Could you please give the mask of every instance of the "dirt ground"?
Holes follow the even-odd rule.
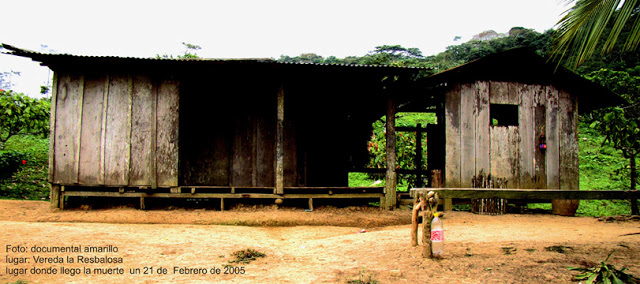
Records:
[[[445,236],[445,254],[441,261],[421,258],[421,247],[410,247],[410,210],[387,212],[372,208],[318,208],[312,212],[296,209],[257,208],[247,207],[224,211],[175,209],[143,211],[125,208],[94,210],[70,210],[50,212],[48,202],[0,200],[0,283],[22,281],[33,283],[345,283],[358,280],[382,283],[567,283],[576,272],[566,269],[572,266],[593,266],[605,259],[610,252],[614,252],[609,261],[619,268],[626,266],[632,274],[640,277],[640,234],[640,221],[605,222],[589,217],[562,217],[545,214],[512,214],[500,216],[484,216],[463,212],[449,212],[444,216]],[[262,252],[265,256],[249,263],[231,263],[231,253],[249,248]],[[80,248],[80,252],[49,252],[63,247]],[[92,247],[105,248],[100,252],[83,252]],[[38,257],[52,263],[35,263]]]

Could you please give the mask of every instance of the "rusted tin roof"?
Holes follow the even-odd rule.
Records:
[[[329,64],[290,62],[280,62],[270,58],[146,58],[130,57],[108,56],[90,56],[66,54],[59,54],[43,53],[20,48],[6,44],[1,45],[9,51],[4,54],[9,54],[28,58],[41,63],[41,65],[48,66],[54,68],[63,63],[100,64],[128,63],[132,64],[139,63],[162,63],[185,64],[263,64],[280,65],[303,66],[329,67],[334,68],[369,68],[383,70],[411,70],[415,71],[422,70],[429,70],[428,68],[416,67],[405,67],[386,65],[370,65],[348,64]]]
[[[528,48],[517,48],[489,55],[432,75],[423,80],[427,85],[436,86],[458,82],[483,81],[504,81],[537,84],[549,84],[563,88],[578,96],[581,110],[588,111],[603,107],[628,104],[625,100],[608,89],[581,76],[563,67],[548,61]]]

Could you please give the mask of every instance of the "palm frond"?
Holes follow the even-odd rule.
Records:
[[[596,50],[607,28],[613,25],[602,48],[602,52],[610,52],[614,47],[627,23],[637,11],[640,0],[581,0],[576,2],[574,6],[565,12],[564,16],[557,24],[557,29],[552,52],[552,58],[560,62],[565,61],[575,68],[591,56]],[[631,50],[636,48],[640,42],[640,20],[636,20],[625,46]]]

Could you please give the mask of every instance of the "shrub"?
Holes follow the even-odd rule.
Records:
[[[18,170],[21,165],[26,164],[28,157],[28,155],[24,153],[16,151],[7,151],[3,152],[0,152],[0,179],[5,179],[10,177]]]

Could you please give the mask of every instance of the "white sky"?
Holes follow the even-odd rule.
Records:
[[[41,44],[56,52],[83,55],[105,55],[143,57],[153,57],[157,54],[181,54],[185,51],[182,42],[200,45],[199,56],[213,58],[278,58],[282,55],[296,56],[305,53],[314,53],[327,57],[333,55],[339,58],[364,55],[379,45],[399,45],[419,48],[425,56],[442,52],[448,46],[466,41],[474,35],[486,30],[494,30],[499,33],[506,33],[511,27],[520,26],[542,32],[553,27],[567,8],[565,0],[387,0],[324,0],[320,1],[288,0],[201,1],[191,0],[167,1],[112,0],[108,1],[33,1],[27,0],[13,1],[1,0],[2,22],[0,26],[0,42],[37,51],[46,51]],[[0,73],[12,70],[21,72],[22,76],[13,76],[14,90],[38,97],[41,85],[45,85],[51,73],[30,60],[8,55],[0,55]],[[454,36],[462,36],[462,41],[454,42]]]

